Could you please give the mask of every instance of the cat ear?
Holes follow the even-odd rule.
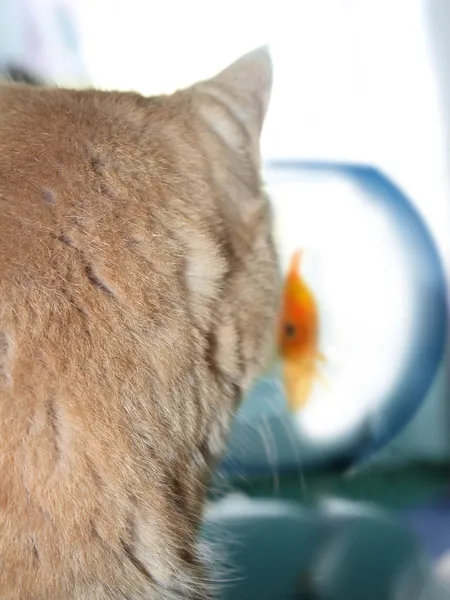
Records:
[[[259,140],[264,120],[269,104],[272,85],[272,63],[268,47],[261,47],[243,56],[211,79],[200,83],[194,86],[199,102],[199,109],[202,116],[215,131],[230,146],[239,146],[243,143],[242,136],[243,130],[250,139],[255,142]]]
[[[231,96],[230,100],[235,103],[238,118],[245,120],[250,127],[255,127],[260,133],[269,104],[272,85],[272,61],[267,47],[261,47],[245,55],[217,75],[212,81]]]

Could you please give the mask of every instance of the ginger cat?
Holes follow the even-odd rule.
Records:
[[[6,83],[0,86],[0,600],[126,600],[209,597],[208,582],[195,546],[210,469],[222,452],[230,420],[245,391],[263,368],[271,353],[278,296],[277,265],[272,237],[270,208],[261,184],[259,138],[271,90],[271,63],[267,50],[260,49],[243,57],[214,78],[168,96],[146,98],[134,93],[65,90]]]

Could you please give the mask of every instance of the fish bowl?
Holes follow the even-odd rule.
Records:
[[[409,198],[384,174],[375,168],[357,165],[293,162],[286,161],[267,165],[265,175],[275,214],[275,234],[284,281],[281,306],[275,336],[278,354],[269,371],[257,382],[240,409],[231,432],[227,454],[219,470],[223,474],[261,475],[276,467],[278,471],[299,466],[324,466],[336,461],[350,465],[366,458],[382,448],[404,429],[426,398],[443,361],[447,327],[446,281],[438,251],[424,221]]]

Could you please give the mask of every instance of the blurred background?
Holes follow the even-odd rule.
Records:
[[[296,249],[304,251],[297,281],[308,287],[314,299],[319,327],[318,350],[322,356],[321,377],[311,376],[311,391],[302,406],[286,393],[286,366],[282,357],[252,391],[236,419],[226,456],[216,475],[203,536],[224,539],[221,549],[225,572],[222,594],[225,598],[384,599],[450,598],[450,407],[448,365],[448,300],[450,277],[450,1],[446,0],[299,0],[257,1],[43,0],[0,0],[0,68],[19,69],[61,86],[132,90],[148,95],[166,93],[212,75],[245,52],[266,43],[271,49],[275,72],[273,96],[263,136],[264,174],[276,212],[276,233],[282,267],[287,273]]]

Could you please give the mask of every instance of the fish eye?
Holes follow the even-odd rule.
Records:
[[[295,326],[291,324],[287,324],[285,327],[285,333],[288,338],[290,338],[294,337],[296,330]]]

